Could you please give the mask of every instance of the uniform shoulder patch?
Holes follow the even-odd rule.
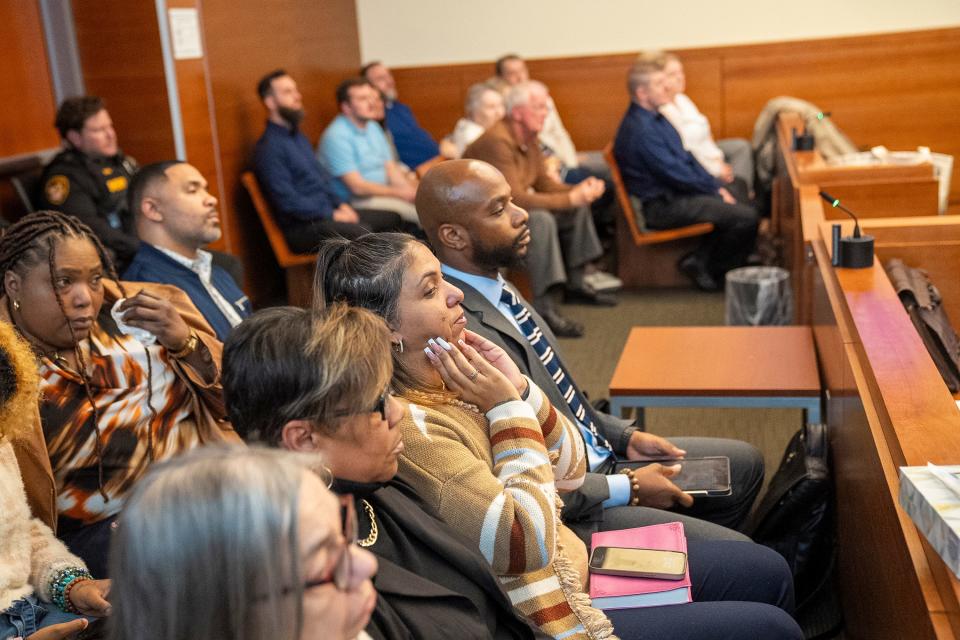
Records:
[[[69,195],[70,189],[70,182],[66,175],[58,174],[50,177],[45,184],[44,191],[46,198],[52,205],[59,205],[63,204]]]

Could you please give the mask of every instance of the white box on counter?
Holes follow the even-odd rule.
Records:
[[[899,502],[948,567],[960,578],[960,496],[939,480],[928,467],[914,466],[916,467],[899,467],[900,481]],[[938,467],[960,481],[960,465],[949,465]]]

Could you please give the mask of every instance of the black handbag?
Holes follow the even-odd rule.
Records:
[[[823,424],[807,424],[792,437],[765,494],[755,510],[744,531],[756,542],[772,548],[785,558],[793,574],[797,607],[796,617],[807,638],[828,636],[842,625],[842,615],[833,582],[836,558],[833,511],[833,490],[829,462],[827,427]]]
[[[948,388],[953,393],[960,391],[960,342],[942,305],[942,298],[938,290],[930,280],[926,271],[908,266],[898,259],[891,259],[885,264],[886,271],[911,320]]]

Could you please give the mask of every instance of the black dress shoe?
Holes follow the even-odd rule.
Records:
[[[693,254],[688,254],[679,261],[677,265],[679,271],[691,279],[699,290],[711,292],[715,292],[720,290],[720,286],[701,261]]]
[[[598,306],[617,306],[618,301],[615,295],[607,292],[600,292],[585,287],[577,289],[566,289],[564,292],[564,303],[569,304],[582,304]]]
[[[583,325],[567,318],[563,316],[555,310],[550,309],[541,312],[541,315],[555,335],[559,337],[576,338],[584,336],[584,329]]]

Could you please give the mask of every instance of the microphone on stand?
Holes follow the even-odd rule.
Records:
[[[857,216],[850,210],[841,204],[840,200],[821,190],[819,196],[833,207],[839,209],[851,217],[855,223],[853,236],[839,237],[839,225],[834,225],[833,242],[833,263],[844,268],[863,268],[872,266],[873,262],[874,238],[870,235],[862,234]]]

